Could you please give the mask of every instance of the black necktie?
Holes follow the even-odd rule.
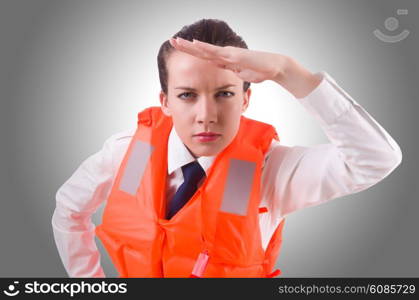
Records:
[[[184,178],[184,182],[180,185],[171,201],[170,201],[167,219],[171,219],[176,213],[179,210],[183,207],[194,194],[196,192],[198,183],[199,183],[203,176],[205,176],[205,172],[197,161],[192,162],[187,164],[182,167],[182,170]]]

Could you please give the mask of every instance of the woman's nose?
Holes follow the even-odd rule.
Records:
[[[200,123],[206,124],[215,123],[217,122],[217,107],[215,102],[216,101],[207,97],[204,97],[198,101],[196,116],[197,116],[197,121]]]

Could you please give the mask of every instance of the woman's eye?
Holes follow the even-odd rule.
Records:
[[[219,93],[219,95],[222,94],[220,95],[230,97],[227,95],[225,94],[227,93],[232,94],[229,96],[235,96],[234,95],[234,93],[227,91],[223,91]]]
[[[188,95],[192,95],[192,93],[188,92],[184,92],[186,93],[183,93],[177,96],[181,99],[185,99],[190,97],[185,97],[187,98],[181,96]]]

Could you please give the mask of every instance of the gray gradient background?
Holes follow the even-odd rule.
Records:
[[[145,107],[158,104],[159,87],[156,58],[160,44],[184,26],[204,17],[224,19],[246,41],[251,49],[270,51],[290,55],[312,71],[326,71],[389,132],[400,145],[403,153],[403,162],[389,177],[365,191],[337,199],[322,205],[306,209],[289,216],[284,231],[284,242],[278,265],[286,277],[323,277],[418,276],[419,272],[417,152],[418,102],[418,1],[166,1],[34,1],[0,0],[0,21],[1,161],[0,184],[1,191],[0,222],[1,251],[0,260],[0,277],[67,277],[54,243],[51,222],[57,190],[86,158],[100,149],[105,139],[114,133],[135,126],[136,114]],[[301,107],[274,83],[252,84],[253,91],[248,116],[275,124],[285,144],[311,145],[327,141],[319,126]],[[385,33],[384,20],[392,15],[400,20],[398,33],[405,28],[411,32],[408,38],[396,44],[384,43],[371,34],[376,27]],[[118,275],[98,242],[102,255],[103,266],[108,277]],[[408,16],[396,16],[397,8],[409,9]],[[103,205],[94,218],[95,225],[100,222]],[[278,111],[277,115],[266,115],[267,111]]]

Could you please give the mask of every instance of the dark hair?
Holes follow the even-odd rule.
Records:
[[[219,46],[233,46],[248,49],[247,45],[244,40],[233,31],[226,22],[216,19],[202,19],[190,25],[185,26],[172,37],[174,38],[179,37],[191,41],[194,39],[204,42]],[[171,52],[175,50],[167,39],[161,46],[159,50],[157,59],[158,65],[159,77],[162,91],[167,95],[168,83],[168,73],[166,61]],[[250,82],[243,81],[243,90],[246,92],[250,85]]]

